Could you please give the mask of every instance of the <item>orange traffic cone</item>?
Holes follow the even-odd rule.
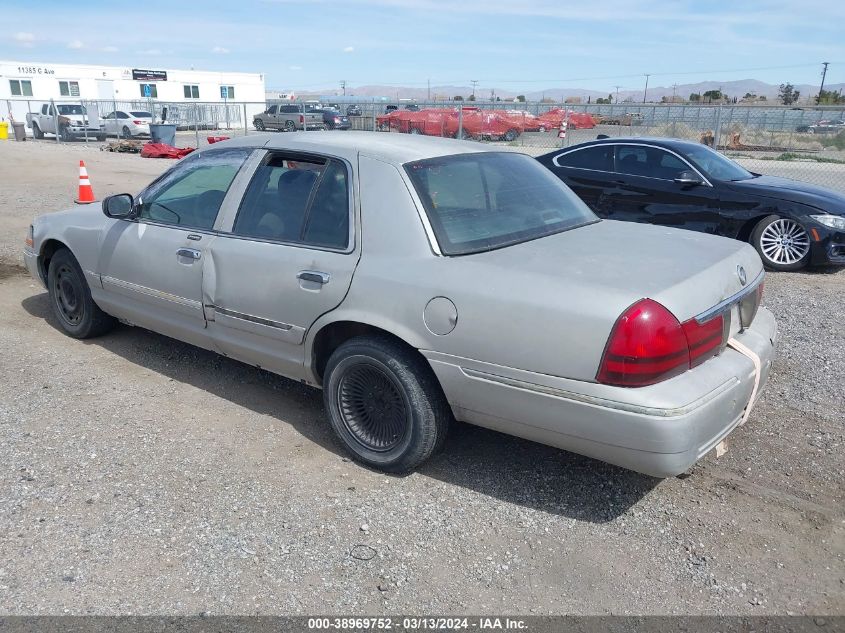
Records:
[[[78,197],[74,202],[78,204],[88,204],[96,201],[94,195],[92,187],[89,180],[86,167],[84,161],[80,159],[79,164],[79,188]]]

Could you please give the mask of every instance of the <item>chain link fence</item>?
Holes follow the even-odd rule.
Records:
[[[119,100],[56,100],[54,104],[83,104],[89,129],[101,128],[112,139],[126,134],[120,125],[107,124],[110,112],[148,112],[155,123],[165,122],[177,125],[177,145],[197,147],[206,144],[209,136],[239,136],[285,128],[266,113],[274,106],[286,106],[285,110],[296,110],[294,129],[316,132],[329,128],[443,136],[518,147],[533,156],[593,139],[600,135],[612,137],[672,137],[703,143],[717,149],[755,172],[795,178],[845,191],[845,107],[793,107],[760,105],[632,104],[567,104],[543,102],[489,102],[469,101],[397,102],[337,99],[322,105],[314,101],[221,102],[167,102],[151,99]],[[19,122],[39,115],[44,101],[18,99],[6,101],[7,117]],[[86,133],[73,141],[96,142],[100,135]],[[62,142],[60,136],[47,134],[44,139]],[[336,111],[315,113],[315,109],[333,107]]]

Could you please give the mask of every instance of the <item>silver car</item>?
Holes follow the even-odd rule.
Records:
[[[688,231],[598,219],[561,181],[529,156],[475,143],[420,136],[328,132],[324,134],[254,135],[220,143],[187,156],[136,196],[122,194],[105,199],[101,208],[81,207],[37,218],[28,237],[24,260],[32,275],[47,287],[54,316],[69,335],[82,339],[107,333],[118,321],[147,328],[322,389],[329,422],[355,459],[385,471],[404,472],[421,464],[443,445],[451,421],[460,420],[551,445],[660,477],[681,474],[743,423],[768,377],[778,332],[772,314],[759,306],[764,272],[756,250],[741,242]]]

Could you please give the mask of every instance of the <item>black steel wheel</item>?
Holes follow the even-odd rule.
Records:
[[[49,263],[47,278],[47,285],[52,310],[63,330],[71,336],[82,339],[101,335],[113,328],[116,322],[114,318],[102,311],[94,302],[83,273],[77,261],[67,249],[59,249],[53,255]]]
[[[354,458],[370,466],[389,472],[405,472],[418,466],[440,448],[445,440],[452,412],[430,367],[417,352],[395,339],[382,335],[356,337],[339,346],[328,360],[323,379],[324,401],[333,430]]]
[[[255,129],[259,131],[263,131],[265,130],[265,126],[262,120],[258,119],[254,120],[254,125]]]
[[[128,127],[129,126],[123,126],[122,131],[122,136],[127,139],[131,139],[132,136],[131,131]]]

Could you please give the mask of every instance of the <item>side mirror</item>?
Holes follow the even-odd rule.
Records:
[[[704,184],[701,178],[693,171],[688,170],[681,172],[675,179],[674,177],[674,182],[683,185],[691,186]]]
[[[134,208],[134,200],[132,195],[128,194],[117,194],[105,198],[102,203],[102,209],[104,214],[108,217],[116,219],[126,219],[132,216]]]

